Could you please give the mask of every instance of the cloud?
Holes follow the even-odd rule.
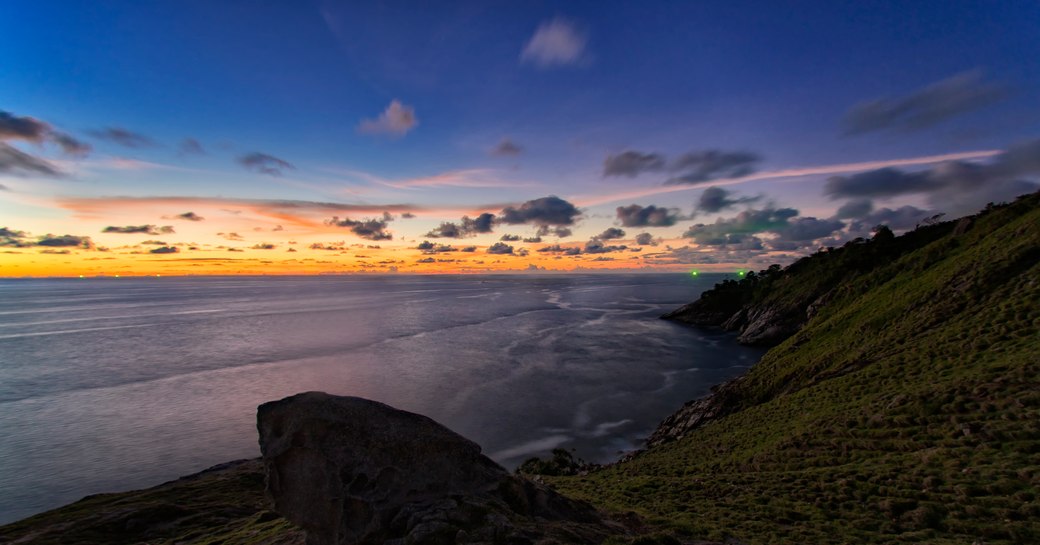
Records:
[[[523,148],[508,138],[505,138],[488,152],[493,156],[508,157],[520,155],[523,151]]]
[[[393,235],[386,231],[388,223],[394,219],[389,213],[385,212],[381,218],[377,218],[358,220],[352,220],[348,218],[340,219],[335,216],[325,222],[328,225],[333,225],[339,227],[348,227],[355,235],[368,240],[392,240]]]
[[[744,235],[750,235],[766,232],[776,232],[788,227],[790,219],[798,215],[798,211],[791,208],[775,208],[770,206],[763,209],[751,209],[740,212],[734,218],[718,218],[714,224],[697,224],[690,227],[682,236],[686,238],[692,238],[698,245],[719,246],[734,244],[739,244],[744,241]]]
[[[295,170],[295,166],[284,160],[266,153],[257,152],[254,152],[241,156],[237,160],[238,163],[248,170],[272,176],[281,176],[284,170]]]
[[[970,70],[934,83],[903,97],[886,97],[857,104],[848,111],[843,120],[845,134],[860,134],[873,131],[888,130],[914,131],[931,127],[958,115],[985,107],[1007,97],[1007,92],[1002,85],[984,81],[982,70]]]
[[[963,161],[946,161],[924,171],[908,172],[892,168],[884,168],[847,176],[835,176],[828,179],[824,188],[824,194],[833,199],[850,198],[887,198],[908,194],[926,194],[931,204],[950,214],[959,215],[974,212],[988,202],[1001,202],[1040,189],[1040,185],[1033,181],[1040,176],[1040,138],[1018,144],[995,156],[988,163],[974,163]]]
[[[462,248],[458,251],[464,252],[471,253],[476,251],[477,247],[475,246],[467,246]]]
[[[522,63],[531,63],[540,68],[547,68],[577,64],[584,58],[587,36],[573,25],[560,17],[540,24],[521,52],[520,59]]]
[[[37,239],[34,244],[35,246],[54,247],[77,247],[85,249],[93,249],[94,245],[90,237],[69,235],[57,235],[47,234]]]
[[[756,164],[762,160],[757,154],[742,151],[732,152],[716,150],[706,150],[687,153],[681,156],[671,165],[670,170],[681,173],[667,181],[668,185],[685,184],[698,184],[718,179],[739,178],[753,174],[756,170]]]
[[[503,234],[500,238],[501,241],[510,242],[520,241],[522,237],[518,235],[510,234]]]
[[[896,231],[905,230],[914,228],[928,218],[935,215],[934,211],[925,210],[909,205],[894,209],[890,208],[882,208],[856,218],[850,225],[850,231],[854,233],[865,233],[871,231],[875,226],[886,225]]]
[[[146,135],[128,130],[120,127],[106,127],[108,128],[88,131],[90,135],[96,138],[114,143],[129,148],[143,148],[157,146],[156,142]]]
[[[666,162],[664,155],[656,153],[645,153],[629,150],[616,155],[608,155],[604,161],[603,170],[603,176],[624,176],[632,178],[647,172],[655,172],[664,170]]]
[[[163,219],[178,219],[196,222],[206,219],[191,211],[187,212],[170,217],[164,216]]]
[[[51,136],[52,141],[58,145],[66,155],[82,157],[88,155],[92,150],[92,146],[64,133],[52,131]]]
[[[497,221],[508,225],[531,224],[542,226],[564,226],[574,224],[575,219],[582,214],[572,203],[555,196],[550,196],[528,201],[517,207],[507,207],[502,210]]]
[[[385,134],[395,136],[402,136],[415,128],[418,124],[418,120],[412,107],[403,104],[395,98],[376,119],[367,119],[362,121],[358,128],[359,132],[369,134]]]
[[[628,249],[628,247],[624,245],[605,245],[602,241],[597,238],[593,238],[587,242],[584,247],[584,253],[591,254],[607,253],[621,251]]]
[[[847,202],[839,208],[835,214],[835,218],[843,219],[860,218],[870,213],[873,209],[873,202],[869,199],[855,199]]]
[[[550,235],[560,238],[568,237],[572,235],[572,230],[566,227],[559,226],[551,227],[544,225],[538,228],[535,236],[542,237]]]
[[[424,241],[417,246],[416,249],[420,250],[424,253],[430,254],[431,253],[445,253],[458,251],[456,248],[449,245],[437,244],[428,241]]]
[[[416,261],[416,263],[435,263],[436,259],[432,257],[428,257],[426,258],[421,258]]]
[[[49,124],[34,118],[18,116],[6,111],[0,110],[0,140],[18,139],[38,143],[42,143],[51,130]]]
[[[666,227],[674,225],[682,218],[681,211],[675,208],[666,208],[650,205],[645,207],[635,204],[616,208],[617,219],[621,221],[622,226],[629,227]]]
[[[696,211],[707,213],[716,213],[740,204],[749,203],[753,203],[762,197],[745,197],[733,198],[729,197],[734,193],[720,187],[712,186],[704,190],[701,194],[698,202],[695,206]]]
[[[221,232],[216,234],[226,240],[233,241],[241,241],[245,239],[242,236],[235,232],[229,232],[227,233]]]
[[[799,217],[789,221],[787,226],[777,231],[778,235],[777,239],[782,241],[801,242],[811,241],[829,236],[835,232],[844,228],[846,223],[836,219],[818,219],[814,217]]]
[[[179,248],[175,247],[167,246],[163,246],[161,247],[155,248],[149,251],[149,253],[154,254],[170,254],[179,253]]]
[[[416,217],[417,216],[413,213],[409,212],[404,212],[399,216],[403,219],[412,219]]]
[[[636,236],[635,240],[637,245],[644,246],[650,245],[655,247],[658,243],[650,233],[641,233]]]
[[[470,218],[467,216],[463,216],[459,223],[447,222],[443,222],[436,228],[424,235],[431,238],[465,238],[480,233],[491,233],[495,217],[492,213],[483,213],[474,218]]]
[[[0,142],[0,174],[11,174],[20,175],[31,174],[39,174],[47,176],[60,176],[62,173],[48,162],[44,160],[25,153],[5,143]]]
[[[205,155],[206,151],[202,145],[197,139],[189,137],[183,139],[178,146],[178,153],[183,156],[192,155]]]
[[[522,242],[527,243],[539,243],[543,242],[541,236],[535,236],[533,237],[529,237],[523,238]]]
[[[171,234],[175,232],[172,226],[164,226],[158,227],[155,225],[141,225],[137,226],[107,226],[101,231],[105,233],[132,234],[147,234],[151,235],[164,234]]]
[[[490,246],[487,251],[488,254],[497,254],[501,255],[506,254],[514,254],[514,247],[510,245],[501,242],[497,242]]]
[[[620,239],[625,237],[625,231],[621,229],[614,227],[610,227],[594,237],[593,238],[601,240],[605,240]]]
[[[6,227],[0,227],[0,247],[27,247],[31,245],[27,241],[28,234],[23,231],[13,230]]]

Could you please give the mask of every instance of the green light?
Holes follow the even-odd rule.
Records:
[[[690,273],[692,277],[696,277],[699,275],[699,271],[694,270],[690,272]]]
[[[745,276],[745,271],[741,271],[743,270],[737,272],[738,276],[742,276],[741,277]]]

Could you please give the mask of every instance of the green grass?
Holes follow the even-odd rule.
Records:
[[[634,511],[654,523],[689,537],[719,539],[732,536],[747,543],[973,543],[1034,543],[1040,541],[1040,212],[1038,195],[980,214],[969,231],[955,235],[952,223],[927,228],[928,242],[862,274],[845,274],[828,304],[802,330],[766,354],[739,385],[741,400],[732,414],[695,431],[677,442],[657,447],[631,461],[580,477],[553,478],[557,489],[615,512]],[[755,297],[794,298],[812,282],[799,283],[800,275],[834,279],[838,273],[820,274],[827,261],[838,262],[824,252],[773,283],[774,293]]]

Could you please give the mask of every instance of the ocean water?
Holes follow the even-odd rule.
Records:
[[[730,335],[700,331],[657,319],[664,312],[692,300],[721,278],[714,275],[643,275],[234,277],[0,280],[0,523],[10,522],[97,493],[147,487],[233,459],[259,456],[254,413],[257,404],[308,390],[366,397],[429,416],[482,445],[484,452],[510,470],[526,458],[559,447],[570,449],[589,461],[607,462],[638,446],[659,421],[689,399],[706,394],[710,386],[739,374],[760,358],[761,350],[738,346]]]

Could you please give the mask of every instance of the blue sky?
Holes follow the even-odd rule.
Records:
[[[74,230],[75,211],[54,202],[70,198],[173,196],[284,199],[371,205],[409,204],[429,208],[414,230],[398,226],[398,240],[419,240],[431,224],[552,195],[572,201],[583,211],[572,242],[583,242],[621,219],[613,208],[631,204],[678,207],[684,219],[659,238],[711,250],[683,236],[685,227],[728,219],[742,211],[787,206],[822,219],[844,204],[821,190],[834,173],[723,184],[729,192],[759,199],[725,207],[716,214],[696,213],[695,204],[715,174],[680,191],[583,206],[615,195],[654,189],[681,176],[678,159],[685,153],[751,154],[753,172],[1003,150],[1040,137],[1040,6],[1035,2],[566,2],[460,2],[418,6],[403,2],[8,2],[0,6],[0,111],[36,120],[91,145],[91,153],[68,159],[51,146],[12,137],[8,144],[54,165],[62,177],[0,170],[0,210],[10,227],[33,232]],[[925,191],[873,195],[872,209],[914,206],[923,212],[943,211],[935,187],[959,187],[938,182]],[[1007,183],[1036,180],[1028,166],[1010,179],[970,188],[976,196],[955,199],[949,213],[967,212],[989,190],[1003,198]],[[630,174],[610,175],[607,161],[628,151],[661,158],[664,164]],[[256,153],[290,164],[274,174],[244,167],[242,157]],[[111,127],[144,137],[134,147],[111,137]],[[197,142],[204,154],[182,150],[186,138]],[[848,221],[834,241],[855,235]],[[938,163],[922,163],[900,168],[931,169]],[[82,235],[104,240],[86,224]],[[513,153],[493,153],[505,140]],[[857,106],[864,117],[852,125]]]

